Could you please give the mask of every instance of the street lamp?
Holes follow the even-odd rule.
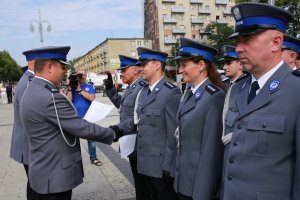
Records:
[[[34,19],[31,20],[30,25],[30,31],[33,32],[35,31],[34,23],[36,23],[38,27],[38,31],[40,35],[40,40],[42,47],[43,45],[43,24],[47,23],[46,24],[48,25],[46,31],[49,32],[51,31],[51,27],[50,23],[46,20],[41,20],[41,18],[40,9],[38,10],[39,12],[39,16],[38,20]]]

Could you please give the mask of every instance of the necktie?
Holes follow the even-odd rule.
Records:
[[[193,95],[193,93],[191,89],[187,94],[187,97],[185,102],[187,102]]]
[[[250,92],[248,98],[248,104],[253,100],[256,95],[256,91],[260,88],[257,81],[254,81],[251,86]]]
[[[149,96],[151,92],[151,90],[149,86],[147,95]]]

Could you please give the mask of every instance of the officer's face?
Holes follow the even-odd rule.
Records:
[[[239,61],[235,60],[230,60],[232,61],[225,61],[223,67],[225,73],[225,77],[226,76],[233,80],[234,79],[238,77],[242,71],[242,67]]]
[[[268,30],[260,32],[254,34],[243,36],[238,36],[236,50],[239,54],[241,63],[244,68],[244,70],[249,72],[253,74],[257,78],[261,77],[265,73],[273,67],[279,63],[278,59],[281,59],[281,53],[279,54],[280,58],[278,58],[278,51],[282,51],[281,50],[283,35],[279,31],[275,30]]]
[[[134,81],[135,77],[135,76],[138,72],[137,69],[138,71],[137,67],[133,66],[131,66],[125,69],[121,70],[121,78],[123,83],[126,84],[130,84]]]
[[[54,66],[52,75],[53,79],[53,83],[57,86],[61,85],[60,84],[63,80],[67,72],[67,69],[64,64],[61,63],[56,61],[51,61],[51,62]]]
[[[193,85],[198,84],[198,82],[204,77],[202,76],[206,74],[205,66],[205,64],[202,60],[198,63],[194,63],[192,60],[188,59],[183,59],[185,60],[180,60],[180,64],[179,73],[183,75],[183,81],[186,82],[193,83]]]
[[[160,70],[160,65],[159,61],[151,61],[153,60],[149,61],[143,64],[142,65],[140,69],[141,69],[141,75],[143,79],[149,82],[151,82],[151,80],[152,80],[154,76],[155,78],[156,71]]]
[[[282,58],[289,66],[289,67],[293,68],[295,67],[295,63],[297,56],[296,52],[286,49],[282,51]]]

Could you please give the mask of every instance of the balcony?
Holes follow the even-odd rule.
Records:
[[[165,44],[176,44],[177,40],[178,39],[172,38],[165,38],[164,41]]]
[[[182,34],[186,33],[186,29],[184,28],[173,28],[173,33],[177,33]]]
[[[171,11],[171,12],[176,13],[184,13],[185,11],[185,9],[183,8],[178,7],[174,6],[172,6]]]
[[[198,38],[198,39],[195,38],[191,39],[200,43],[205,43],[205,40],[203,39]]]
[[[162,0],[163,3],[175,3],[177,1],[175,0]]]
[[[203,2],[203,0],[190,0],[190,4],[202,4]]]
[[[226,15],[231,15],[231,11],[229,9],[225,9],[224,11],[223,9],[223,14]]]
[[[228,20],[224,19],[217,19],[217,21],[216,19],[217,23],[222,24],[228,24]]]
[[[198,18],[193,18],[195,19],[191,19],[191,23],[194,24],[203,24],[204,23],[204,19]]]
[[[177,19],[173,18],[163,18],[163,22],[166,23],[176,23],[177,21]]]
[[[198,13],[199,12],[201,14],[210,14],[211,12],[211,10],[209,9],[199,9]]]
[[[208,34],[208,32],[206,32],[204,28],[202,28],[199,30],[200,34]]]
[[[227,5],[228,1],[226,0],[215,0],[215,4],[223,5]]]

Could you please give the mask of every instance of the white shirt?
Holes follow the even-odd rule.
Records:
[[[202,81],[195,87],[192,86],[191,88],[193,95],[197,90],[208,78],[208,77]]]
[[[151,93],[159,81],[163,79],[164,77],[163,75],[159,80],[152,85],[151,86],[149,85],[151,91]]]
[[[28,71],[33,74],[36,74],[34,72],[28,69],[27,71]]]
[[[261,89],[269,79],[279,68],[283,63],[283,60],[281,60],[279,64],[278,64],[274,67],[271,69],[257,80],[255,78],[252,74],[251,76],[252,80],[251,81],[251,85],[254,81],[258,81],[259,88],[256,92],[257,95],[259,93]]]

